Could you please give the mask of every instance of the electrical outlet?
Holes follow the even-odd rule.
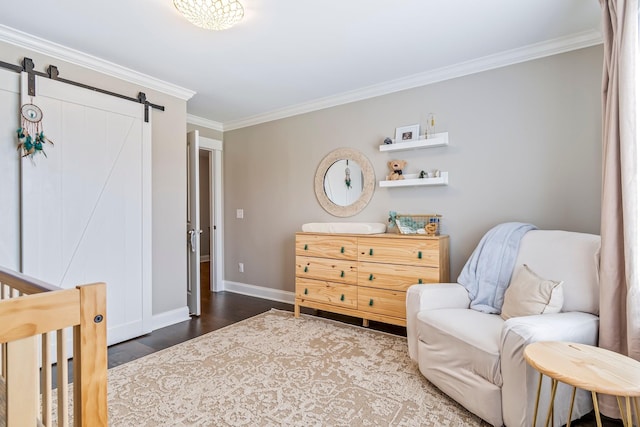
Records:
[[[237,209],[236,214],[236,218],[239,219],[243,219],[244,215],[244,210],[242,209]]]
[[[238,263],[238,269],[240,273],[244,273],[244,263]]]

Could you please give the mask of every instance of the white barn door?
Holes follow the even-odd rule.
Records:
[[[109,345],[151,332],[151,123],[144,123],[144,107],[140,104],[43,78],[36,78],[36,97],[26,96],[26,76],[22,76],[22,103],[35,103],[43,112],[43,131],[56,145],[45,145],[46,157],[38,154],[32,159],[22,159],[21,172],[22,272],[64,288],[92,282],[107,282],[107,338]]]

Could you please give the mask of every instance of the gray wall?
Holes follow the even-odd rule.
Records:
[[[152,110],[152,254],[153,296],[152,306],[153,314],[159,314],[186,306],[186,178],[186,101],[146,88],[53,58],[12,45],[0,42],[0,60],[18,65],[24,56],[34,59],[37,71],[44,71],[49,64],[58,66],[60,77],[81,82],[135,97],[139,91],[144,91],[151,102],[165,106],[165,112]],[[17,205],[17,190],[4,181],[0,185],[0,201]],[[15,154],[14,128],[10,135],[0,138],[0,144],[11,144]],[[19,226],[16,208],[9,218],[3,217],[1,221],[9,221]],[[17,109],[15,115],[17,125],[18,115]]]
[[[224,133],[225,280],[289,291],[294,291],[294,234],[305,222],[344,221],[323,211],[314,197],[313,180],[318,163],[330,151],[339,147],[350,147],[362,151],[374,165],[377,180],[385,179],[388,159],[401,158],[409,161],[405,173],[437,168],[449,172],[449,186],[442,187],[377,188],[369,205],[359,214],[345,220],[386,222],[390,209],[402,213],[438,213],[443,215],[443,231],[451,236],[451,276],[454,280],[482,235],[492,226],[505,221],[531,222],[542,228],[599,233],[601,158],[600,83],[602,64],[602,46],[597,46],[446,81],[414,89]],[[396,127],[419,123],[424,126],[428,112],[436,113],[438,132],[449,131],[450,146],[391,154],[378,152],[384,136],[392,136]],[[236,219],[237,208],[244,208],[244,219]],[[237,262],[244,262],[245,273],[238,273]]]

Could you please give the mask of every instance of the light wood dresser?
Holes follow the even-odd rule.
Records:
[[[430,237],[419,235],[382,234],[370,235],[336,234],[300,232],[296,236],[295,317],[299,316],[301,307],[308,307],[363,318],[363,325],[368,327],[368,320],[374,320],[406,327],[406,315],[405,300],[407,288],[414,284],[449,283],[449,237],[445,235]]]

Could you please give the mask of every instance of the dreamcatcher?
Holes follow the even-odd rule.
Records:
[[[351,183],[350,170],[348,166],[348,159],[346,160],[345,177],[345,182],[347,189],[350,189],[351,187]]]
[[[43,113],[39,107],[33,104],[24,104],[21,108],[21,126],[17,131],[17,136],[19,141],[18,146],[18,150],[22,150],[22,157],[33,156],[39,152],[46,156],[43,146],[47,142],[53,145],[52,141],[45,137],[42,128]]]

